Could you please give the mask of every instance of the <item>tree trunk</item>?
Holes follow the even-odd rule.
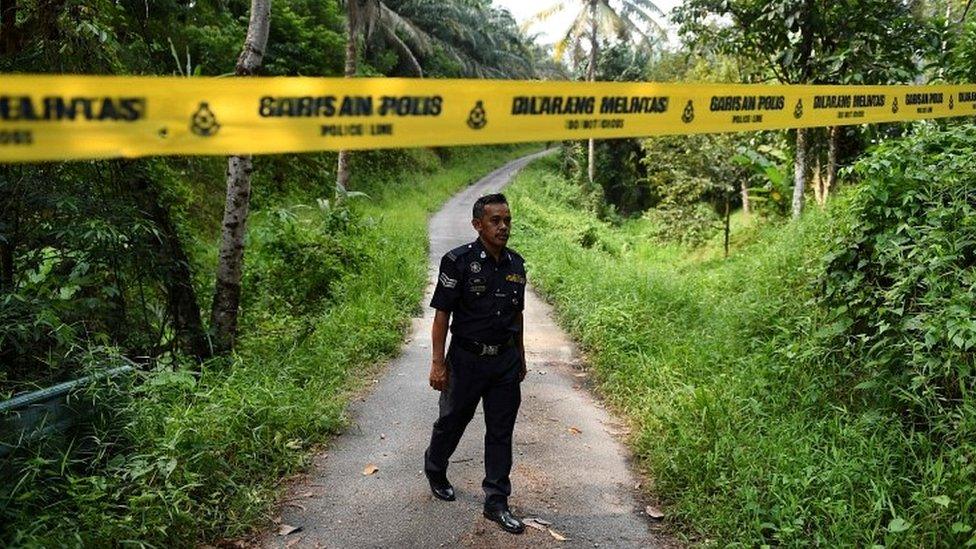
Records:
[[[228,160],[226,199],[223,220],[216,285],[211,314],[211,326],[215,351],[222,354],[230,351],[235,344],[240,296],[244,241],[251,188],[252,156],[230,156]],[[253,75],[261,65],[268,38],[271,0],[252,0],[250,18],[246,40],[236,66],[236,75],[241,76]]]
[[[12,291],[14,286],[14,248],[12,242],[13,235],[2,235],[5,239],[0,241],[0,291]]]
[[[806,187],[808,168],[807,152],[808,130],[801,128],[796,128],[796,153],[794,171],[794,190],[792,204],[792,218],[797,219],[801,216],[804,204],[804,195]],[[798,83],[805,84],[809,82],[812,75],[812,65],[811,60],[813,53],[813,0],[804,0],[802,17],[800,50],[798,56],[800,71]]]
[[[816,159],[814,166],[812,180],[816,202],[821,208],[824,204],[823,187],[824,189],[824,178],[822,174],[822,167],[819,153],[815,153]]]
[[[743,178],[740,185],[741,189],[741,193],[743,209],[743,213],[747,216],[751,215],[751,209],[748,182],[747,178]]]
[[[596,65],[598,58],[598,46],[597,5],[597,0],[590,0],[591,22],[591,46],[588,73],[588,82],[594,82],[596,77]],[[591,137],[588,141],[588,179],[590,184],[593,184],[595,180],[595,140]]]
[[[730,228],[731,206],[731,193],[727,192],[725,199],[724,232],[724,246],[725,258],[728,258],[730,253]]]
[[[347,35],[345,69],[344,76],[349,79],[356,76],[358,69],[358,48],[360,24],[360,11],[359,0],[347,0]],[[337,186],[343,189],[349,189],[350,172],[349,159],[350,151],[342,150],[338,152],[337,171]]]
[[[835,188],[838,168],[838,159],[841,131],[841,126],[832,126],[829,130],[828,159],[824,193],[824,203],[828,200],[830,191]]]
[[[199,304],[193,283],[189,260],[175,224],[168,208],[164,205],[156,184],[145,175],[141,174],[135,181],[143,210],[158,231],[159,237],[156,254],[165,274],[163,281],[167,297],[167,308],[173,320],[173,325],[179,347],[182,351],[200,361],[210,358],[212,354],[211,347],[203,326]]]
[[[794,170],[794,190],[792,204],[792,218],[797,219],[801,216],[804,204],[804,196],[806,183],[807,165],[807,130],[802,128],[796,129],[796,152]]]
[[[952,2],[947,0],[945,10],[945,26],[942,39],[940,46],[941,59],[945,60],[948,55],[949,36],[950,32],[952,12]],[[944,61],[940,66],[938,73],[939,77],[943,79],[945,72],[945,68],[946,62]]]
[[[15,269],[14,265],[15,249],[19,240],[21,209],[23,197],[19,184],[14,184],[14,172],[9,166],[0,166],[0,227],[5,227],[4,232],[0,233],[0,291],[13,291],[15,283]]]
[[[16,53],[18,49],[18,39],[16,23],[18,8],[17,0],[0,0],[0,53],[9,55]]]
[[[417,78],[424,78],[423,69],[417,59],[406,44],[393,32],[390,32],[388,38],[400,55],[401,59],[408,65],[413,76]]]
[[[59,15],[64,9],[65,0],[43,0],[38,3],[38,26],[35,30],[38,36],[50,41],[55,41],[59,39],[59,32],[58,21]]]

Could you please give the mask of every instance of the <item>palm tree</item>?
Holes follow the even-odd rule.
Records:
[[[382,0],[344,0],[347,16],[347,34],[346,59],[344,75],[348,78],[355,77],[358,70],[359,44],[361,36],[368,38],[375,33],[380,32],[384,39],[396,49],[400,58],[408,64],[417,77],[423,77],[423,71],[418,58],[419,53],[430,49],[430,38],[410,21],[391,9]],[[343,150],[338,153],[337,178],[337,186],[341,189],[346,189],[350,178],[349,161],[349,151]]]
[[[652,15],[664,16],[663,12],[650,0],[576,0],[580,9],[565,34],[556,44],[553,55],[560,61],[569,47],[576,53],[582,52],[584,42],[589,42],[589,55],[587,75],[587,81],[595,81],[600,38],[608,39],[612,37],[644,44],[652,48],[656,39],[664,36],[664,30]],[[546,20],[569,9],[570,3],[564,0],[559,2],[540,12],[528,20],[526,25]],[[595,141],[591,137],[588,141],[588,177],[590,182],[594,182],[595,172]],[[649,34],[645,29],[653,31]]]
[[[531,46],[532,42],[520,29],[509,11],[495,6],[488,0],[387,0],[388,4],[399,13],[427,32],[434,40],[434,45],[458,63],[461,73],[466,76],[481,78],[530,78],[535,77]]]
[[[438,49],[457,62],[464,76],[503,78],[534,77],[529,41],[520,31],[509,12],[493,7],[490,1],[480,0],[343,0],[347,15],[347,37],[345,77],[354,78],[358,70],[360,39],[379,41],[395,50],[400,60],[408,66],[413,76],[423,77],[424,73],[420,60]],[[338,158],[337,185],[341,189],[349,188],[349,151],[341,151]]]

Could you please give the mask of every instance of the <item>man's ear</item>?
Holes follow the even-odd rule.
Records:
[[[476,231],[480,233],[482,226],[482,220],[477,218],[473,218],[471,223],[473,227]]]

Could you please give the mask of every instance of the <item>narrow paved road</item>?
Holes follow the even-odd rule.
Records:
[[[523,400],[515,432],[512,509],[522,517],[538,517],[551,523],[550,529],[568,540],[560,541],[550,531],[528,528],[522,536],[509,535],[481,516],[484,422],[480,407],[452,460],[449,475],[458,493],[458,501],[447,503],[432,498],[422,473],[423,455],[437,411],[437,395],[428,385],[431,311],[427,306],[432,284],[425,298],[424,317],[416,319],[401,355],[393,361],[368,395],[349,406],[351,426],[320,455],[308,475],[290,487],[280,511],[281,524],[301,529],[285,536],[278,530],[267,533],[260,542],[263,547],[389,548],[464,547],[653,547],[673,545],[653,529],[636,488],[638,481],[629,464],[627,449],[618,441],[621,428],[586,389],[576,348],[554,322],[550,307],[530,291],[526,297],[526,343],[529,372],[523,384]],[[452,198],[429,222],[431,282],[443,253],[476,237],[470,225],[471,205],[478,196],[503,189],[521,168],[541,155],[533,155],[509,163]],[[379,471],[367,476],[362,473],[366,464],[375,464]]]

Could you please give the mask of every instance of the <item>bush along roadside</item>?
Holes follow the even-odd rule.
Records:
[[[929,129],[874,151],[846,176],[850,187],[826,212],[812,211],[800,222],[749,227],[746,240],[728,260],[722,260],[719,241],[694,250],[654,243],[646,218],[613,226],[600,222],[577,187],[565,181],[551,159],[536,162],[520,174],[509,194],[518,225],[512,244],[526,256],[532,282],[554,303],[561,320],[588,353],[605,397],[638,426],[632,442],[640,462],[654,479],[654,494],[667,500],[676,525],[693,541],[724,545],[959,546],[976,544],[976,464],[973,349],[974,203],[970,182],[976,177],[976,130],[963,127],[939,132]]]
[[[410,316],[415,312],[426,281],[427,215],[452,194],[506,161],[533,150],[525,146],[389,153],[406,157],[393,171],[377,152],[358,157],[361,175],[354,180],[356,193],[341,193],[337,200],[316,200],[314,189],[289,188],[275,197],[258,196],[249,231],[242,305],[241,338],[233,358],[206,363],[199,374],[189,367],[143,373],[134,381],[97,388],[85,397],[101,403],[96,419],[77,431],[69,450],[55,455],[41,445],[15,462],[16,474],[0,495],[0,542],[3,546],[191,546],[203,541],[244,535],[266,519],[281,479],[307,464],[313,446],[341,428],[348,392],[362,382],[362,374],[397,351]],[[196,255],[216,255],[214,245],[200,245]]]

